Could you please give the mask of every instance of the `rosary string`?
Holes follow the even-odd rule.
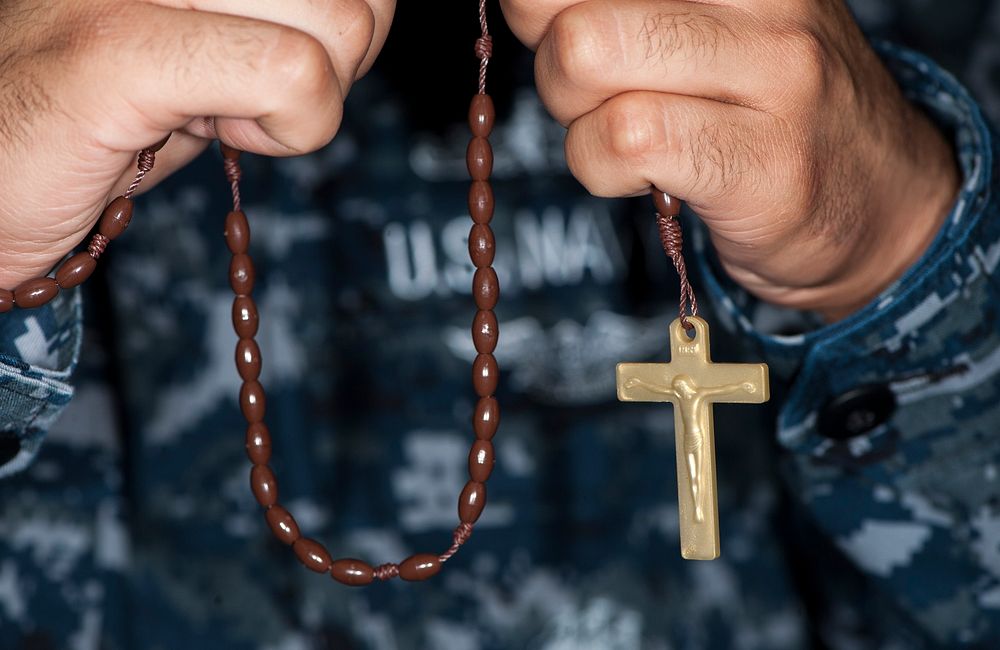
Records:
[[[680,201],[658,190],[653,189],[653,200],[656,211],[656,220],[662,245],[667,255],[673,263],[680,279],[679,316],[683,327],[687,330],[693,329],[687,317],[698,315],[697,299],[689,279],[685,261],[683,255],[683,238],[681,225],[679,221]]]
[[[479,0],[479,19],[481,32],[481,36],[476,42],[475,50],[476,56],[480,59],[479,82],[479,94],[486,94],[486,86],[487,70],[490,59],[492,55],[492,37],[489,33],[486,8],[487,0]]]

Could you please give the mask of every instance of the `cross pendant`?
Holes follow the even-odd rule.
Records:
[[[694,328],[694,338],[689,338],[678,317],[670,326],[671,363],[622,363],[617,366],[618,400],[630,402],[672,402],[674,411],[681,554],[685,559],[712,560],[720,556],[720,544],[716,487],[713,403],[763,403],[769,399],[768,368],[766,364],[735,364],[713,363],[710,358],[709,328],[705,320],[690,315],[687,319]]]

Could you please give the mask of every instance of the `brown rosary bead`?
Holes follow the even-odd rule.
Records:
[[[430,554],[416,554],[401,562],[399,566],[399,577],[404,580],[409,581],[420,581],[425,580],[435,575],[439,572],[442,565],[438,556]]]
[[[486,440],[477,440],[473,445],[470,451],[469,460],[469,473],[471,480],[480,483],[485,483],[491,474],[495,464],[494,448],[491,442]]]
[[[4,289],[0,289],[0,313],[5,313],[11,311],[14,306],[14,295],[12,291]]]
[[[257,380],[243,382],[240,393],[240,405],[243,414],[248,423],[253,423],[260,422],[264,419],[266,398],[262,385]]]
[[[476,269],[473,281],[473,294],[476,306],[481,310],[492,310],[496,305],[499,299],[499,281],[495,271],[489,267]]]
[[[470,480],[465,486],[459,498],[458,509],[460,519],[463,523],[474,524],[480,516],[485,506],[486,500],[486,488],[485,484]]]
[[[98,227],[98,232],[109,240],[113,240],[123,233],[127,228],[130,222],[133,212],[134,204],[132,200],[120,195],[112,201],[105,209],[100,219]]]
[[[470,141],[467,151],[467,165],[470,176],[475,180],[479,181],[483,181],[487,180],[492,172],[494,158],[492,148],[489,141],[482,137],[475,137]]]
[[[656,210],[661,216],[668,217],[677,217],[680,213],[681,202],[670,195],[653,188],[652,193],[652,199]]]
[[[254,286],[255,276],[253,263],[250,257],[246,254],[234,254],[231,260],[230,267],[230,283],[233,291],[238,295],[251,295]]]
[[[54,279],[46,277],[41,277],[25,281],[13,290],[14,302],[21,308],[29,309],[39,307],[51,301],[59,292],[59,286]]]
[[[495,435],[497,431],[499,423],[499,404],[495,397],[486,397],[480,398],[477,404],[473,418],[473,430],[478,440],[491,440]]]
[[[269,466],[265,465],[255,465],[251,468],[250,479],[252,491],[259,504],[263,507],[267,508],[276,505],[278,496],[278,487],[275,475]]]
[[[259,324],[259,317],[256,305],[251,297],[245,295],[238,296],[234,299],[232,311],[232,318],[234,330],[240,338],[252,338],[257,335]]]
[[[470,215],[475,223],[487,224],[491,221],[494,215],[495,207],[495,201],[492,187],[488,181],[474,181],[471,185],[469,193],[468,204]]]
[[[495,255],[495,240],[494,235],[490,227],[484,224],[474,224],[470,230],[469,241],[469,250],[470,258],[476,268],[481,268],[492,265]]]
[[[301,537],[299,528],[293,516],[285,509],[281,506],[276,504],[272,506],[266,511],[265,516],[267,522],[276,538],[287,545],[291,545]]]
[[[494,352],[498,342],[498,326],[497,319],[493,311],[478,310],[475,316],[472,327],[472,336],[475,348],[479,354],[490,354]]]
[[[308,568],[319,573],[325,573],[330,570],[332,563],[332,559],[327,551],[320,543],[308,538],[300,538],[293,543],[293,548],[300,561]]]
[[[478,94],[473,97],[470,105],[469,114],[469,122],[470,128],[475,136],[484,138],[489,136],[493,129],[496,115],[494,105],[490,96],[486,94]]]
[[[272,447],[269,430],[265,424],[261,422],[256,422],[248,426],[246,434],[246,443],[245,445],[248,457],[254,465],[265,465],[270,461]]]
[[[491,354],[479,354],[473,364],[473,385],[476,392],[479,397],[486,397],[494,394],[498,385],[499,371],[495,357]]]
[[[242,152],[226,144],[220,140],[219,143],[221,152],[224,158],[230,160],[238,160]]]
[[[246,217],[244,211],[230,211],[226,217],[224,234],[228,248],[234,254],[240,254],[247,253],[249,247],[250,235],[249,225]]]
[[[97,260],[85,251],[76,254],[64,263],[58,270],[55,277],[57,283],[61,289],[67,289],[75,287],[81,284],[89,278],[97,267]]]
[[[255,340],[251,339],[240,339],[237,344],[235,357],[237,369],[241,378],[247,382],[258,380],[261,371],[262,363],[261,355],[259,347]]]
[[[372,566],[363,561],[351,558],[344,558],[333,562],[330,571],[331,577],[335,580],[343,584],[350,586],[363,586],[372,583],[374,579],[374,570]]]

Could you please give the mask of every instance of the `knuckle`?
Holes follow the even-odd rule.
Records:
[[[370,5],[363,0],[356,0],[351,3],[351,7],[345,16],[343,12],[338,13],[337,18],[342,26],[337,32],[337,38],[349,39],[365,50],[372,39],[377,25],[375,14]]]
[[[651,154],[664,148],[664,131],[661,120],[654,120],[648,107],[641,102],[625,97],[609,102],[604,126],[608,135],[608,145],[612,155],[627,164],[637,164],[646,160]]]
[[[827,96],[834,59],[823,38],[817,33],[808,29],[792,29],[783,31],[779,36],[778,62],[791,83],[787,85],[790,95],[797,104],[813,104],[821,101]]]
[[[588,85],[599,83],[604,80],[608,71],[621,56],[616,35],[617,26],[608,22],[614,18],[604,14],[596,16],[585,3],[567,8],[556,17],[552,24],[549,37],[554,65],[562,76],[580,85]]]
[[[324,46],[316,39],[302,32],[295,30],[284,28],[276,45],[266,56],[262,64],[263,69],[270,71],[273,87],[277,89],[284,88],[293,89],[291,94],[296,101],[306,97],[319,98],[329,93],[334,85],[335,73]],[[285,96],[289,93],[278,93]]]

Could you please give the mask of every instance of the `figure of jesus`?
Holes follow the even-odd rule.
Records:
[[[679,374],[674,376],[669,385],[661,385],[649,383],[637,378],[630,378],[625,383],[625,389],[639,388],[674,398],[675,408],[680,409],[683,432],[684,450],[686,457],[691,496],[695,507],[695,518],[698,523],[705,521],[702,500],[702,491],[705,433],[709,427],[710,405],[705,403],[706,398],[733,393],[739,391],[753,394],[757,388],[750,382],[718,386],[700,387],[689,375]]]

